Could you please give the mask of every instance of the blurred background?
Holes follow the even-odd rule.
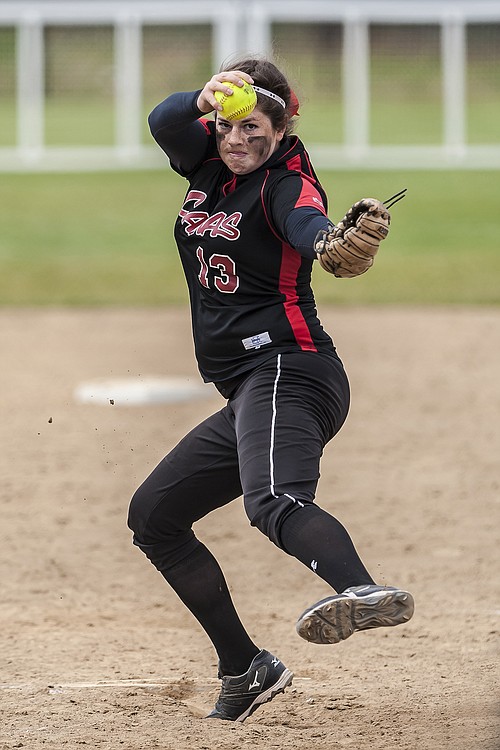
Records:
[[[370,194],[383,199],[407,186],[409,196],[395,208],[391,241],[373,272],[345,286],[317,274],[317,298],[335,303],[453,303],[498,304],[500,298],[499,270],[500,70],[500,1],[481,2],[390,0],[308,0],[275,0],[117,1],[83,0],[0,0],[0,191],[2,226],[0,237],[0,304],[161,304],[186,301],[171,232],[185,186],[150,137],[146,115],[172,91],[200,89],[225,58],[240,51],[270,54],[284,68],[302,104],[296,131],[305,142],[331,200],[330,216],[337,221],[353,201]]]

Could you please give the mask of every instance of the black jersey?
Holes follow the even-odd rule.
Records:
[[[296,136],[286,138],[268,161],[255,171],[245,175],[234,175],[221,160],[216,147],[214,122],[203,121],[207,143],[204,158],[192,171],[183,175],[190,183],[175,225],[175,236],[189,290],[195,351],[201,375],[205,381],[219,382],[236,378],[278,352],[332,350],[332,341],[320,324],[310,283],[313,260],[297,252],[285,239],[285,220],[294,208],[313,207],[326,216],[326,197],[318,181],[303,145]]]

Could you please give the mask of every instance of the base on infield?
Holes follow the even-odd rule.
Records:
[[[211,386],[198,382],[192,382],[186,377],[163,377],[149,376],[138,378],[125,378],[109,380],[99,379],[82,383],[77,386],[74,392],[74,398],[78,403],[110,404],[120,406],[130,406],[167,403],[175,403],[214,396],[214,390]]]

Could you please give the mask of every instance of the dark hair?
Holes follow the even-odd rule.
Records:
[[[264,57],[253,56],[251,57],[233,57],[223,63],[219,72],[234,70],[239,70],[248,74],[253,78],[255,85],[276,94],[285,101],[286,106],[285,110],[280,103],[267,96],[257,92],[257,103],[260,110],[269,117],[275,130],[280,130],[284,128],[287,135],[291,133],[294,125],[290,111],[291,95],[291,88],[286,78],[273,62]]]

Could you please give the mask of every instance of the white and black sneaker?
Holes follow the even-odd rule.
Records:
[[[319,644],[334,644],[346,639],[356,631],[365,630],[378,627],[393,626],[410,621],[414,611],[414,600],[409,592],[393,587],[372,585],[350,587],[340,594],[331,596],[318,602],[303,612],[296,623],[297,633],[307,641]]]
[[[261,650],[254,658],[247,672],[239,676],[220,676],[222,680],[222,688],[214,709],[207,717],[231,721],[238,721],[242,722],[249,716],[262,704],[269,701],[291,684],[294,674],[276,657],[267,651]]]

